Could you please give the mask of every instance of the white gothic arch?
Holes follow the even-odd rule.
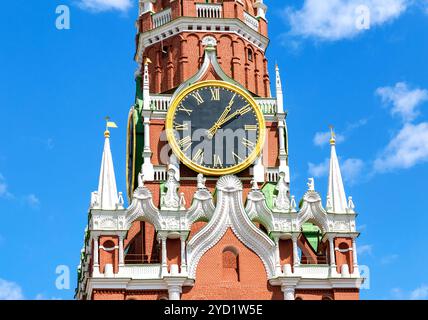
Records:
[[[255,252],[255,253],[262,261],[269,279],[275,277],[275,244],[271,239],[254,225],[248,216],[243,206],[242,193],[243,188],[242,184],[238,178],[234,176],[223,176],[217,183],[217,189],[218,193],[216,209],[210,222],[199,232],[191,239],[187,246],[188,269],[189,277],[195,279],[197,267],[200,260],[204,254],[218,243],[230,227],[237,238],[246,246]]]

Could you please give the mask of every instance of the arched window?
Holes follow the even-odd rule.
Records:
[[[227,247],[223,250],[222,257],[223,273],[223,277],[225,280],[234,281],[240,281],[239,276],[239,255],[237,251],[234,247]]]
[[[248,48],[247,51],[248,61],[251,61],[252,62],[254,58],[254,56],[253,52],[251,48]]]

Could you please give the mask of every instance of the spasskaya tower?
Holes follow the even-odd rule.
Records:
[[[169,299],[173,300],[206,299],[358,299],[362,279],[357,261],[355,208],[352,197],[346,198],[337,155],[334,130],[331,135],[331,154],[328,192],[324,205],[313,178],[309,179],[307,192],[298,201],[290,192],[289,148],[283,90],[278,65],[276,70],[273,98],[265,53],[269,43],[266,18],[267,6],[263,0],[139,0],[136,43],[136,98],[130,110],[127,131],[127,195],[129,206],[125,205],[124,196],[117,190],[108,127],[106,132],[98,190],[92,193],[88,225],[85,235],[78,275],[77,299]]]

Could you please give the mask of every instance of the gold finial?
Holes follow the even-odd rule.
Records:
[[[329,126],[331,133],[330,144],[333,145],[336,143],[336,135],[334,131],[334,127],[331,125]]]
[[[106,129],[104,133],[104,137],[106,138],[110,138],[110,132],[108,128],[108,123],[110,119],[111,118],[107,116],[105,117],[106,125]]]
[[[151,59],[147,57],[144,59],[144,64],[147,65],[152,63]]]
[[[106,129],[104,133],[105,138],[110,138],[110,133],[109,128],[117,128],[117,126],[115,122],[110,121],[110,117],[106,116],[105,118],[106,124]]]

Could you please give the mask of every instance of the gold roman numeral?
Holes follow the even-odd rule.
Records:
[[[242,141],[241,141],[243,145],[249,149],[250,149],[250,151],[254,149],[255,145],[255,143],[245,138],[244,137]]]
[[[186,131],[190,128],[189,127],[188,123],[181,124],[175,123],[174,124],[174,129],[177,131]]]
[[[247,131],[257,131],[257,125],[245,125],[244,129]]]
[[[178,111],[182,111],[185,112],[190,116],[193,111],[193,110],[188,109],[186,108],[182,105],[180,105],[180,108],[179,106]]]
[[[235,160],[239,160],[237,161],[238,163],[243,162],[243,159],[240,157],[234,152],[232,152],[233,157],[234,155]]]
[[[221,160],[220,156],[219,156],[215,154],[214,157],[214,167],[223,167],[223,164]]]
[[[191,138],[190,136],[187,136],[177,142],[180,147],[181,148],[183,152],[185,152],[191,147],[192,143]]]
[[[202,97],[199,92],[196,92],[191,94],[196,100],[198,104],[199,105],[203,103],[204,103],[204,101]]]
[[[199,149],[195,155],[194,154],[193,161],[197,163],[202,164],[204,159],[204,153],[202,149]]]
[[[220,101],[220,89],[218,88],[215,88],[211,89],[211,95],[212,93],[211,101]]]

